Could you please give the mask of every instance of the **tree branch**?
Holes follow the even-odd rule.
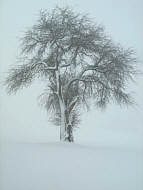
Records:
[[[75,105],[79,98],[80,97],[76,97],[71,103],[70,101],[70,105],[68,107],[69,113],[70,113]]]
[[[40,62],[36,64],[42,64],[46,67],[43,69],[50,70],[54,70],[52,71],[57,70],[58,70],[58,65],[56,63],[54,67],[52,67],[46,66],[48,65],[44,62]]]

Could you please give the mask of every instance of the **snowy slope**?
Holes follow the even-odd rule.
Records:
[[[0,156],[0,161],[1,165],[0,172],[0,189],[3,190],[143,190],[143,151],[131,151],[119,149],[111,148],[100,148],[98,147],[64,143],[48,143],[46,144],[5,144],[1,145]]]

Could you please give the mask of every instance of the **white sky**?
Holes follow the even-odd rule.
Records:
[[[2,80],[11,64],[16,64],[16,57],[18,54],[18,48],[19,42],[18,37],[20,37],[25,29],[33,24],[37,20],[39,10],[44,8],[49,10],[56,5],[63,6],[72,6],[77,12],[88,13],[90,17],[94,18],[95,22],[103,24],[107,33],[112,36],[113,40],[120,43],[125,47],[132,47],[136,50],[140,63],[139,69],[141,68],[143,57],[143,1],[141,0],[90,0],[86,1],[76,0],[69,0],[65,1],[59,0],[13,0],[0,0],[0,79]],[[129,108],[121,108],[116,105],[109,105],[104,112],[97,110],[86,113],[85,111],[80,127],[76,133],[76,138],[77,142],[83,141],[92,142],[94,141],[99,144],[126,145],[139,147],[143,147],[143,103],[142,99],[143,95],[143,79],[141,76],[136,83],[128,91],[134,91],[134,96],[138,105],[137,109]],[[44,88],[44,84],[40,84],[36,81],[29,89],[25,89],[15,95],[9,96],[6,94],[5,89],[1,87],[0,113],[1,117],[0,122],[0,136],[1,140],[5,141],[44,142],[58,140],[59,136],[57,128],[48,123],[48,117],[45,111],[40,108],[37,103],[37,98]]]

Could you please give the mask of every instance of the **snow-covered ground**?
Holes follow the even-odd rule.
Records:
[[[74,144],[64,143],[45,143],[38,144],[34,143],[16,144],[1,144],[0,155],[0,189],[3,190],[143,190],[143,152],[140,150],[130,150],[119,148],[108,148],[85,145]]]

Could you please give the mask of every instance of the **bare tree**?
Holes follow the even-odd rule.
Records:
[[[50,13],[41,10],[39,19],[33,27],[24,33],[24,37],[22,39],[21,50],[22,64],[10,69],[8,76],[5,83],[9,93],[18,92],[16,91],[30,85],[35,78],[47,78],[47,90],[41,95],[42,103],[51,114],[53,116],[52,120],[55,124],[60,126],[60,140],[69,142],[73,141],[73,129],[79,124],[79,113],[81,105],[89,106],[88,102],[92,97],[96,106],[104,108],[111,100],[119,104],[123,104],[128,105],[132,103],[131,95],[126,92],[126,86],[131,79],[132,81],[136,73],[136,59],[133,50],[122,48],[119,44],[115,45],[109,37],[105,35],[103,27],[94,23],[91,19],[84,15],[74,13],[70,8],[61,8],[57,7]]]

